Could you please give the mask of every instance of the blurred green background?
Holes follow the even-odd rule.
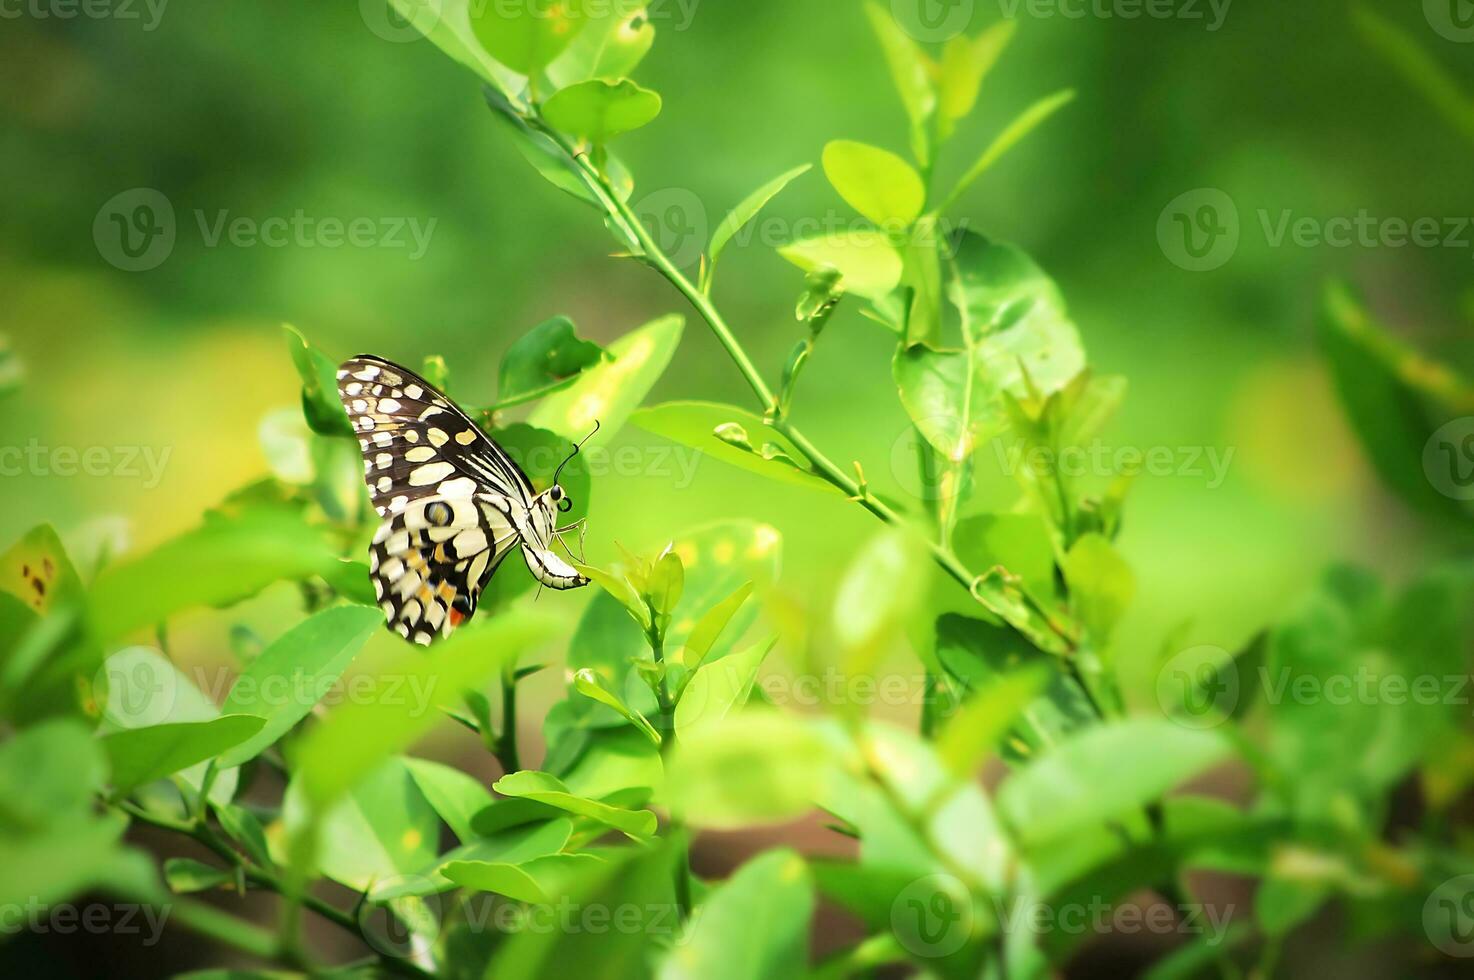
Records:
[[[589,211],[540,180],[492,123],[473,77],[384,13],[381,0],[316,4],[236,2],[133,7],[137,20],[8,13],[0,38],[0,325],[25,376],[0,405],[0,446],[135,447],[169,455],[161,478],[24,473],[4,478],[0,542],[48,520],[85,556],[126,521],[129,547],[144,548],[197,523],[203,509],[266,469],[257,431],[266,412],[296,404],[298,388],[279,330],[289,320],[335,357],[367,350],[412,364],[431,352],[446,356],[458,398],[490,401],[499,356],[526,328],[562,312],[600,343],[682,305],[664,283],[632,262],[608,258],[610,239]],[[1130,378],[1126,412],[1105,438],[1110,447],[1193,447],[1233,456],[1221,485],[1209,471],[1141,476],[1132,492],[1121,545],[1140,581],[1119,645],[1128,698],[1150,698],[1150,672],[1165,641],[1235,647],[1283,610],[1332,559],[1358,559],[1397,573],[1438,547],[1376,483],[1346,427],[1310,335],[1324,279],[1347,278],[1416,345],[1469,368],[1474,232],[1465,227],[1461,247],[1300,247],[1265,232],[1283,216],[1461,220],[1474,214],[1469,140],[1362,40],[1346,2],[1235,0],[1221,18],[1204,2],[1191,18],[1067,16],[1052,6],[957,0],[972,33],[1013,10],[1021,28],[941,171],[959,173],[998,128],[1039,95],[1074,86],[1079,98],[974,186],[959,209],[977,230],[1024,247],[1063,288],[1097,369]],[[667,245],[705,237],[723,212],[754,187],[843,136],[904,151],[905,121],[859,5],[837,0],[657,3],[658,42],[638,76],[666,98],[661,118],[618,146]],[[612,555],[614,540],[646,548],[695,523],[738,514],[769,522],[783,532],[785,590],[825,609],[841,567],[875,527],[859,509],[706,461],[688,486],[677,473],[614,474],[596,482],[588,546],[593,559]],[[842,306],[807,373],[796,416],[836,460],[862,456],[873,483],[904,493],[904,480],[874,448],[908,428],[889,377],[891,335]],[[732,247],[717,288],[719,305],[771,377],[798,333],[791,311],[803,277],[775,254],[786,221],[849,211],[814,171],[765,212],[778,240]],[[431,232],[426,248],[208,243],[218,219],[292,217],[412,221]],[[1168,202],[1201,187],[1224,191],[1239,211],[1240,244],[1222,267],[1194,273],[1171,262],[1157,238]],[[93,225],[110,198],[136,187],[161,192],[176,214],[176,242],[161,265],[134,273],[114,266]],[[741,380],[700,322],[689,322],[680,352],[652,397],[749,401]],[[1474,93],[1474,47],[1440,34],[1416,3],[1376,7]],[[179,641],[182,658],[219,657],[224,618],[207,615]],[[272,634],[288,624],[291,604],[264,602],[251,614]],[[629,427],[614,445],[659,444]]]

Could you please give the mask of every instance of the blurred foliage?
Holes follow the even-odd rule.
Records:
[[[268,966],[322,973],[317,924],[339,929],[353,949],[343,975],[843,977],[892,967],[939,977],[1046,976],[1086,964],[1097,928],[1028,928],[1013,910],[1123,907],[1155,892],[1185,939],[1137,957],[1158,976],[1291,972],[1346,947],[1373,951],[1392,976],[1436,970],[1469,951],[1474,743],[1459,699],[1474,650],[1470,493],[1474,462],[1466,143],[1474,83],[1449,52],[1452,23],[1325,0],[1186,18],[984,17],[943,38],[894,3],[706,5],[372,0],[297,10],[169,10],[156,24],[24,16],[0,38],[0,173],[16,193],[0,227],[0,460],[8,488],[0,594],[0,904],[62,903],[96,891],[174,910],[173,922]],[[334,382],[335,364],[362,349],[420,364],[545,490],[570,441],[589,439],[559,477],[589,527],[588,594],[536,597],[516,558],[494,578],[477,618],[427,654],[382,631],[363,558],[376,525]],[[1235,245],[1222,266],[1195,272],[1170,237],[1174,206],[1208,189],[1229,202]],[[1255,897],[1218,929],[1188,928],[1190,915],[1225,904],[1203,872],[1252,878]],[[693,851],[737,829],[761,844],[727,877],[693,871]],[[191,842],[196,856],[156,862],[124,834],[141,826]],[[628,925],[535,925],[565,906],[637,916]],[[1393,243],[1386,220],[1437,219],[1439,247]],[[1330,245],[1332,219],[1372,214],[1379,239]],[[244,918],[250,891],[279,896],[270,932]],[[816,810],[832,819],[818,847],[807,832],[770,847]],[[1319,248],[1275,229],[1319,223]],[[851,921],[841,939],[818,916],[838,909]],[[800,681],[840,682],[806,705]]]

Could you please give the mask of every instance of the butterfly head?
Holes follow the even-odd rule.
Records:
[[[559,484],[554,484],[547,492],[548,499],[556,506],[558,510],[565,513],[572,509],[573,505],[572,499]]]

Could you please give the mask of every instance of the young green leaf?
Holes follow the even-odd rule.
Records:
[[[867,0],[865,12],[880,43],[895,86],[911,125],[911,139],[913,154],[923,167],[928,166],[932,156],[928,127],[929,122],[936,110],[937,98],[931,79],[934,69],[932,61],[913,38],[905,32],[892,16],[890,10],[873,0]]]
[[[304,415],[313,431],[330,436],[351,436],[354,430],[337,396],[336,363],[309,343],[303,334],[290,325],[284,325],[283,329],[290,354],[303,384],[301,397]]]
[[[530,423],[575,441],[588,437],[596,421],[601,423],[599,431],[589,439],[588,446],[598,446],[613,437],[663,373],[680,342],[684,321],[680,315],[670,315],[650,322],[620,338],[608,347],[611,359],[586,369],[572,385],[543,399],[528,418]]]
[[[601,207],[597,197],[580,176],[575,172],[566,155],[548,135],[529,128],[526,122],[509,109],[505,111],[494,104],[492,116],[511,139],[518,152],[545,180],[574,197],[593,207]]]
[[[679,554],[667,548],[653,564],[645,588],[649,606],[659,619],[667,622],[679,603],[684,589],[685,571]]]
[[[574,686],[579,693],[613,709],[626,719],[638,729],[655,745],[659,746],[663,738],[643,715],[627,706],[621,699],[601,685],[597,676],[591,668],[582,668],[575,673]]]
[[[975,106],[982,82],[1014,36],[1018,22],[1004,19],[971,38],[961,33],[948,40],[944,47],[940,70],[939,92],[940,118],[944,140],[955,123],[969,115]]]
[[[804,164],[780,175],[762,186],[745,198],[725,216],[713,233],[708,249],[705,290],[709,292],[717,261],[727,245],[739,231],[757,216],[759,212],[791,182],[811,169],[811,164]]]
[[[753,591],[754,584],[750,581],[744,583],[726,597],[706,611],[691,630],[680,658],[688,670],[695,671],[701,666],[714,644]]]
[[[234,881],[235,876],[232,871],[211,866],[189,858],[176,857],[167,859],[163,866],[164,879],[170,890],[176,894],[186,894],[214,889]]]
[[[865,673],[883,640],[902,624],[919,606],[926,593],[928,562],[925,551],[910,531],[887,528],[874,535],[853,558],[836,592],[833,610],[833,630],[836,641],[847,654],[847,667],[851,673]]]
[[[791,263],[806,271],[833,268],[841,274],[840,288],[871,299],[878,299],[890,293],[900,283],[902,274],[902,258],[884,233],[865,230],[853,230],[798,240],[780,248],[778,253]]]
[[[530,401],[572,384],[581,372],[605,359],[605,352],[599,345],[578,337],[573,322],[567,317],[557,316],[542,323],[514,342],[503,357],[499,374],[497,408],[504,408]]]
[[[1100,649],[1104,649],[1113,629],[1135,594],[1135,577],[1130,567],[1108,541],[1098,534],[1087,534],[1077,540],[1066,557],[1062,568],[1077,616]]]
[[[83,722],[73,719],[56,719],[17,732],[0,745],[0,819],[0,835],[15,836],[38,832],[89,816],[95,795],[101,791],[106,779],[106,760],[97,742]]]
[[[746,703],[755,684],[760,666],[778,640],[774,637],[705,665],[696,671],[682,691],[675,713],[675,723],[678,736],[683,739],[701,728],[719,723],[731,713]]]
[[[958,182],[938,210],[945,211],[985,172],[1005,154],[1057,111],[1074,99],[1074,90],[1063,90],[1034,103],[1008,124]]]
[[[884,230],[894,232],[910,226],[920,214],[925,202],[926,191],[920,176],[905,160],[886,150],[855,141],[835,140],[825,146],[822,159],[824,171],[830,183],[845,201]]]
[[[640,428],[696,450],[704,457],[712,457],[734,466],[778,480],[828,492],[839,492],[833,485],[798,465],[804,456],[788,439],[764,424],[758,416],[739,408],[722,404],[696,401],[676,401],[639,409],[630,420]]]
[[[119,731],[103,737],[101,742],[110,764],[111,780],[116,793],[125,793],[144,783],[163,778],[212,758],[251,737],[261,730],[265,720],[251,715],[226,715],[209,721],[172,723]]]
[[[470,14],[472,0],[388,0],[399,15],[451,58],[471,70],[507,97],[515,96],[523,85],[516,73],[489,57],[473,31]],[[364,16],[370,16],[371,6],[363,6]]]
[[[972,780],[983,763],[997,748],[1003,737],[1028,707],[1048,686],[1051,673],[1044,664],[1034,664],[1031,668],[1018,670],[998,677],[975,693],[947,722],[937,738],[937,753],[952,775],[959,780]]]
[[[661,110],[662,101],[659,95],[626,78],[615,81],[596,79],[580,82],[558,91],[543,105],[543,116],[554,128],[599,146],[616,136],[642,127],[654,120]]]
[[[495,59],[520,74],[531,76],[540,71],[562,52],[587,23],[585,0],[562,0],[555,4],[532,0],[498,0],[498,2],[469,4],[471,29],[483,48]]]
[[[459,885],[473,890],[496,893],[518,901],[543,904],[552,904],[564,899],[578,880],[607,863],[597,856],[584,853],[567,853],[541,856],[520,864],[477,861],[453,861],[445,864],[438,870],[447,878]]]
[[[526,770],[504,776],[493,785],[494,790],[506,796],[531,800],[591,819],[619,830],[634,839],[639,840],[653,836],[657,827],[656,814],[648,810],[630,810],[573,795],[565,784],[550,774],[533,770]]]
[[[383,625],[381,611],[356,605],[324,610],[287,632],[252,661],[234,684],[222,708],[223,713],[256,715],[265,721],[260,733],[222,754],[219,763],[222,769],[243,764],[273,744],[309,713],[318,700],[344,672],[367,639]]]

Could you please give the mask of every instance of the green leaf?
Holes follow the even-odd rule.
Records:
[[[953,123],[966,117],[972,112],[977,100],[981,83],[1013,38],[1017,24],[1012,20],[1002,20],[971,39],[959,33],[945,43],[940,69],[939,98],[941,114],[945,129],[949,132]]]
[[[311,345],[302,334],[290,325],[284,325],[284,331],[289,351],[303,384],[302,396],[303,414],[313,431],[326,436],[352,436],[354,430],[338,397],[336,377],[337,363]]]
[[[920,214],[925,202],[926,191],[920,176],[905,160],[886,150],[855,141],[835,140],[825,146],[822,158],[825,173],[831,184],[844,200],[864,216],[888,231],[898,231],[911,225]]]
[[[637,840],[653,836],[657,827],[657,816],[649,810],[629,810],[573,795],[564,783],[550,774],[534,770],[526,770],[504,776],[493,785],[493,789],[506,796],[527,799],[586,817],[614,828]]]
[[[667,550],[654,562],[646,585],[646,594],[651,610],[660,618],[667,621],[677,606],[684,590],[685,572],[680,556],[672,550]]]
[[[716,641],[753,591],[753,582],[745,582],[724,599],[709,608],[693,626],[681,653],[680,660],[689,670],[697,670],[703,663]]]
[[[1020,579],[1027,590],[1036,597],[1053,597],[1055,590],[1054,552],[1047,523],[1040,515],[1031,513],[1000,513],[973,516],[961,520],[953,531],[953,549],[965,566],[971,569],[984,569],[1001,566]]]
[[[33,611],[42,614],[82,597],[81,581],[55,529],[49,524],[42,524],[33,528],[0,556],[0,591],[12,595]]]
[[[558,906],[581,909],[638,910],[635,920],[616,915],[616,928],[581,928],[570,931],[557,928],[523,929],[500,944],[484,973],[485,977],[546,977],[631,978],[648,976],[652,941],[673,934],[676,926],[673,886],[677,848],[685,849],[683,840],[659,842],[649,848],[626,848],[611,853],[608,860],[579,879]]]
[[[650,611],[643,597],[639,594],[626,575],[617,569],[607,570],[577,563],[576,567],[602,589],[604,593],[621,605],[640,626],[642,630],[648,630],[651,625]]]
[[[204,526],[167,542],[148,554],[105,568],[93,583],[90,609],[94,630],[103,640],[119,637],[135,629],[163,622],[173,614],[197,606],[225,606],[255,594],[276,581],[301,579],[331,571],[339,559],[325,530],[307,525],[301,514],[277,506],[237,504],[233,513],[208,515]]]
[[[470,15],[471,0],[388,0],[398,14],[452,59],[467,67],[508,97],[513,97],[522,89],[522,83],[515,73],[488,56],[473,31]],[[490,4],[477,4],[482,8]]]
[[[562,0],[554,4],[533,0],[499,0],[493,3],[469,4],[471,29],[483,48],[502,64],[521,74],[531,76],[545,67],[565,49],[587,22],[584,0]]]
[[[958,182],[938,210],[945,211],[985,172],[1004,155],[1056,112],[1074,99],[1076,93],[1072,90],[1064,90],[1033,103],[1005,127],[973,165]]]
[[[0,745],[0,836],[38,833],[89,819],[95,795],[102,789],[106,778],[106,762],[98,744],[82,721],[58,718],[20,731]]]
[[[604,359],[604,351],[598,344],[578,338],[573,322],[567,317],[557,316],[542,323],[514,342],[503,357],[499,375],[497,408],[504,408],[530,401],[572,384],[581,372]]]
[[[1014,630],[950,613],[939,618],[936,625],[936,654],[947,673],[970,692],[984,692],[1003,677],[1021,669],[1045,668],[1053,675],[1044,693],[1032,702],[1003,744],[1004,758],[1019,759],[1040,754],[1078,732],[1095,724],[1096,716],[1088,698],[1075,680],[1057,669],[1053,657],[1038,650]]]
[[[492,795],[478,780],[450,766],[427,760],[411,758],[404,760],[409,772],[425,798],[463,844],[470,844],[479,837],[472,825],[473,817],[494,802]]]
[[[1161,797],[1167,791],[1229,757],[1231,745],[1217,733],[1185,729],[1163,718],[1130,718],[1089,729],[1012,774],[999,789],[996,802],[1001,813],[1021,839],[1035,846],[1130,812]]]
[[[403,757],[382,759],[364,773],[355,776],[354,785],[322,812],[315,815],[310,809],[311,795],[304,772],[290,783],[283,806],[283,818],[290,833],[299,833],[313,822],[319,827],[316,866],[326,876],[359,892],[390,885],[400,876],[418,876],[435,860],[438,852],[439,818],[417,784]]]
[[[529,416],[530,423],[576,441],[589,435],[596,421],[602,423],[599,431],[588,441],[590,446],[600,445],[614,436],[663,373],[680,341],[684,320],[679,315],[671,315],[650,322],[615,341],[607,350],[612,359],[589,368],[569,387],[546,397]]]
[[[445,864],[439,871],[458,885],[478,891],[493,892],[519,901],[542,904],[553,904],[566,897],[576,882],[606,863],[595,855],[573,853],[545,855],[520,864],[473,861],[456,861]]]
[[[746,703],[756,681],[760,666],[776,643],[775,637],[705,665],[696,671],[682,692],[675,713],[675,726],[679,738],[684,739],[697,730],[721,723],[728,715]]]
[[[791,182],[811,169],[811,164],[804,164],[780,175],[762,186],[745,198],[730,212],[723,219],[714,231],[708,248],[707,291],[718,259],[726,246],[738,232],[757,216],[759,212]]]
[[[803,858],[789,849],[774,849],[752,859],[710,892],[684,934],[666,954],[656,974],[658,980],[772,980],[804,976],[803,965],[807,963],[810,920],[814,911],[813,882]]]
[[[614,0],[607,3],[588,6],[585,12],[591,23],[577,33],[570,45],[547,67],[548,78],[559,88],[592,78],[616,78],[630,75],[648,53],[655,39],[655,29],[646,10],[649,0]]]
[[[221,710],[226,714],[251,714],[262,718],[265,723],[257,735],[221,755],[219,765],[224,768],[240,765],[268,748],[304,718],[347,668],[368,637],[383,625],[383,615],[378,610],[354,605],[322,611],[286,633],[253,660],[235,682]]]
[[[0,866],[6,870],[0,877],[0,904],[17,909],[59,903],[107,881],[110,871],[127,852],[119,851],[119,840],[126,826],[123,820],[100,819],[39,834],[22,837],[0,836]]]
[[[1105,537],[1092,533],[1078,539],[1065,558],[1062,568],[1077,616],[1100,649],[1104,649],[1111,634],[1135,594],[1135,577],[1130,567]]]
[[[225,884],[234,882],[235,877],[232,871],[214,867],[192,859],[176,857],[167,859],[163,866],[164,879],[170,890],[177,894],[185,894],[215,889]]]
[[[676,743],[670,759],[666,789],[670,808],[694,827],[729,830],[788,821],[808,811],[833,780],[834,757],[829,743],[805,720],[770,710],[749,709],[727,718],[722,725],[698,726]]]
[[[423,703],[423,696],[346,703],[334,709],[325,720],[301,740],[295,764],[306,802],[319,810],[335,801],[389,756],[405,749],[437,722],[436,704]],[[550,640],[557,632],[558,621],[550,614],[517,608],[502,613],[479,626],[466,626],[428,652],[406,645],[400,654],[381,667],[380,675],[405,678],[404,691],[429,693],[448,704],[464,690],[478,688],[528,648]]]
[[[846,654],[846,666],[851,674],[869,671],[883,644],[919,607],[926,594],[930,561],[919,540],[907,529],[886,528],[874,535],[852,560],[836,592],[833,611],[833,634],[838,645]]]
[[[250,811],[240,806],[212,800],[212,807],[221,826],[227,836],[241,847],[250,858],[263,867],[271,868],[273,863],[263,827],[259,819]]]
[[[640,409],[630,419],[636,426],[734,466],[780,481],[831,492],[840,492],[832,485],[797,464],[804,456],[786,437],[765,425],[758,416],[737,407],[703,401],[675,401]]]
[[[1004,394],[1022,398],[1034,393],[1047,395],[1066,386],[1084,368],[1084,354],[1076,327],[1068,318],[1060,292],[1029,257],[1012,246],[995,243],[970,232],[962,234],[955,247],[953,276],[948,295],[961,314],[966,349],[941,351],[922,346],[898,348],[892,368],[903,406],[929,443],[946,459],[960,463],[1010,424]]]
[[[123,794],[142,784],[168,776],[212,758],[252,737],[261,730],[264,720],[254,715],[223,715],[211,721],[172,723],[119,731],[103,737],[101,743],[109,760],[113,786],[116,792]]]
[[[912,152],[923,167],[928,166],[932,155],[927,125],[937,107],[937,97],[931,81],[933,66],[931,60],[916,41],[906,33],[892,16],[889,10],[872,0],[865,4],[865,12],[880,43],[894,84],[911,125]]]
[[[659,746],[663,738],[643,715],[627,706],[621,699],[603,687],[594,671],[589,668],[582,668],[575,673],[574,686],[579,693],[613,709],[637,728],[655,745]]]
[[[596,79],[580,82],[558,91],[543,105],[543,116],[554,128],[596,145],[602,145],[612,138],[647,125],[659,115],[663,103],[659,95],[626,78],[615,81]]]
[[[1037,664],[993,679],[970,697],[947,721],[937,739],[937,753],[954,777],[961,780],[974,778],[983,763],[996,749],[1007,732],[1048,686],[1052,673],[1042,664]]]
[[[494,105],[493,117],[511,139],[518,152],[545,180],[574,197],[593,207],[602,207],[599,199],[575,171],[563,150],[548,135],[530,129],[526,122],[509,109],[503,111],[501,106]]]
[[[902,258],[884,233],[857,229],[843,232],[802,239],[780,248],[778,253],[791,263],[806,271],[813,271],[829,268],[837,270],[842,276],[840,285],[844,290],[872,299],[881,299],[895,289],[900,282],[902,273]]]
[[[1468,520],[1474,513],[1460,471],[1470,460],[1466,438],[1474,429],[1455,420],[1474,414],[1474,387],[1447,365],[1428,359],[1392,335],[1357,303],[1344,287],[1333,283],[1326,288],[1317,332],[1343,405],[1373,465],[1383,482],[1413,507],[1430,516]]]

